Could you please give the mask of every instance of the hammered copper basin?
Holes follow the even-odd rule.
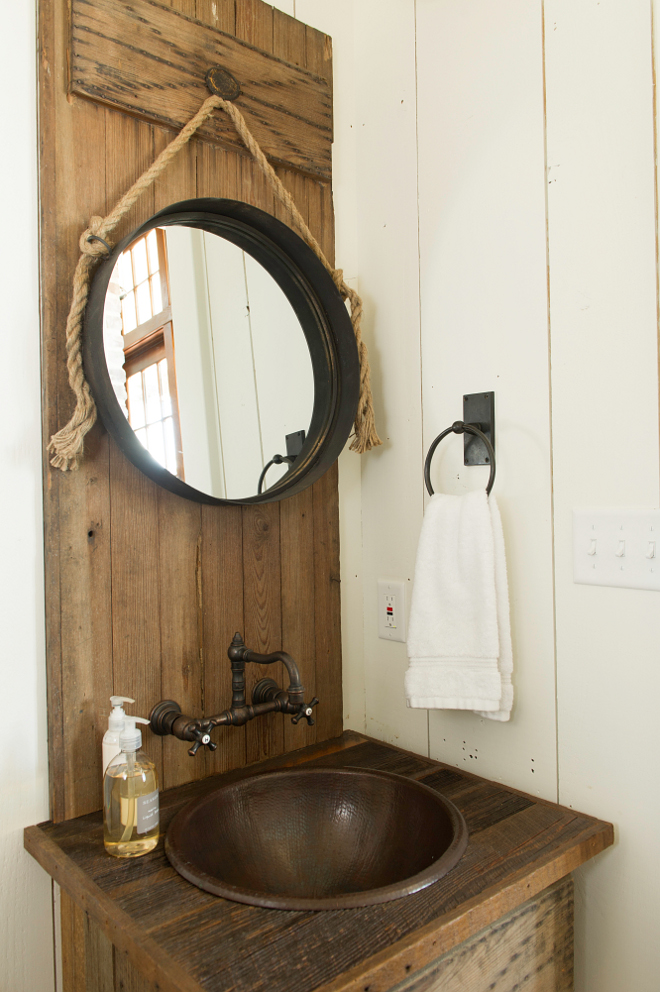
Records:
[[[273,908],[322,910],[363,906],[400,898],[432,884],[455,866],[467,847],[467,828],[462,816],[452,803],[422,784],[391,773],[354,768],[306,768],[260,774],[226,785],[185,808],[172,819],[164,847],[171,864],[182,876],[204,890],[235,901]]]

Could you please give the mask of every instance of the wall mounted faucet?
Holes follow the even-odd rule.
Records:
[[[291,656],[284,652],[279,652],[263,655],[246,648],[241,635],[237,631],[228,650],[232,674],[232,700],[231,707],[217,715],[206,718],[196,718],[182,714],[180,706],[173,700],[163,700],[154,706],[149,717],[151,729],[156,735],[165,736],[171,734],[182,740],[194,742],[188,753],[193,757],[201,745],[215,751],[217,745],[211,741],[211,732],[215,726],[228,725],[241,726],[257,716],[272,712],[292,713],[292,723],[296,724],[304,717],[309,725],[313,725],[312,711],[319,701],[315,696],[308,704],[304,700],[304,691],[297,666]],[[290,683],[286,691],[280,688],[273,679],[265,678],[256,683],[252,692],[252,705],[246,704],[245,666],[247,662],[270,664],[280,660],[287,669]]]

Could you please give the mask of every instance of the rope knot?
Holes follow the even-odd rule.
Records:
[[[94,257],[107,257],[110,253],[110,246],[101,238],[100,233],[103,227],[103,218],[96,216],[91,217],[89,228],[84,231],[79,240],[79,246],[82,254]]]

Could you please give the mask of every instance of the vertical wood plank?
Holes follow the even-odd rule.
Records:
[[[160,698],[175,699],[186,714],[201,714],[203,710],[201,591],[202,514],[200,505],[184,500],[165,490],[158,490],[158,528],[161,673]],[[185,744],[173,737],[162,738],[163,760],[162,787],[167,788],[204,776],[204,762],[190,760]],[[151,705],[159,700],[153,698]]]
[[[340,615],[340,585],[338,515],[338,470],[336,462],[313,487],[314,513],[316,649],[316,688],[320,703],[316,710],[317,718],[317,741],[325,740],[340,735],[343,727]]]
[[[205,505],[202,509],[202,539],[201,552],[203,651],[203,711],[205,715],[217,714],[231,705],[231,672],[227,651],[236,630],[244,634],[243,581],[243,520],[241,508],[237,506],[220,507]],[[197,149],[198,159],[197,196],[218,196],[241,199],[241,164],[243,157],[233,152],[226,152],[214,145],[200,142]],[[218,750],[204,755],[208,774],[224,771],[241,766],[246,763],[246,727],[241,727],[217,728],[213,735]],[[202,757],[198,752],[195,762]]]
[[[196,18],[204,23],[229,34],[235,34],[236,18],[236,7],[235,0],[196,0]]]
[[[306,28],[304,24],[293,17],[277,9],[273,9],[273,50],[276,55],[286,61],[299,66],[306,67]]]
[[[200,504],[183,499],[159,487],[158,494],[159,599],[161,624],[160,634],[161,652],[161,698],[174,699],[180,704],[184,713],[201,714],[203,706],[202,627],[201,618],[201,544],[202,510]],[[171,162],[154,188],[154,211],[159,210],[171,203],[197,197],[197,142],[191,141]],[[205,775],[205,763],[202,754],[195,760],[191,759],[184,744],[175,738],[162,738],[163,762],[163,786],[167,788]],[[157,128],[154,132],[154,155],[158,154],[172,139],[171,133]]]
[[[62,968],[62,974],[63,992],[87,992],[87,984],[85,950],[85,913],[62,889],[61,896]]]
[[[309,701],[316,694],[315,591],[314,554],[314,511],[313,490],[309,488],[301,493],[281,502],[280,511],[281,580],[282,590],[282,646],[298,664],[305,691],[305,700]],[[316,742],[316,724],[310,727],[304,719],[294,726],[288,716],[284,719],[284,748],[287,752]]]
[[[115,988],[113,959],[114,955],[113,946],[96,921],[85,912],[84,917],[85,964],[86,986],[87,992],[114,992]]]
[[[245,642],[251,648],[264,654],[281,648],[281,607],[279,529],[279,504],[265,504],[260,507],[244,507],[242,512],[243,526],[243,543]],[[273,52],[273,8],[254,0],[242,0],[236,6],[236,36],[268,52]],[[280,754],[284,747],[283,718],[277,714],[271,714],[263,720],[253,721],[246,727],[247,762],[259,761],[266,754]],[[273,214],[273,199],[264,177],[250,158],[243,156],[240,161],[241,179],[241,198]],[[282,665],[247,667],[246,677],[249,700],[254,683],[263,677],[282,678]]]
[[[88,439],[89,456],[76,472],[64,474],[50,467],[45,458],[46,559],[50,698],[53,733],[50,741],[52,781],[53,816],[59,819],[97,807],[100,799],[101,765],[99,723],[103,707],[100,701],[112,691],[110,674],[111,654],[108,523],[107,446],[100,428]],[[41,60],[44,109],[49,122],[51,143],[40,161],[45,196],[52,197],[42,215],[42,272],[48,288],[41,295],[45,302],[43,332],[47,365],[45,384],[44,433],[47,438],[65,424],[74,408],[66,368],[63,328],[70,304],[72,277],[79,254],[78,239],[93,214],[103,210],[105,202],[105,172],[104,151],[105,113],[100,108],[63,101],[62,68],[66,65],[67,19],[44,12],[52,33],[46,43],[47,61]],[[79,183],[54,189],[56,161],[64,171],[79,170]],[[90,139],[84,147],[77,148],[79,134],[86,133]],[[87,797],[82,807],[76,803],[78,789]]]
[[[128,955],[115,949],[114,958],[114,992],[156,992],[152,983],[142,977],[129,960]]]
[[[260,653],[268,653],[282,649],[281,618],[280,537],[280,503],[243,507],[243,547],[245,642],[248,647]],[[283,718],[281,714],[269,714],[246,725],[248,764],[283,752],[284,746]],[[254,683],[265,677],[274,678],[280,686],[285,672],[280,662],[266,666],[249,664],[246,671],[246,681],[249,700]]]
[[[44,439],[48,439],[59,427],[58,396],[59,345],[60,335],[55,333],[58,323],[58,308],[65,309],[54,290],[58,284],[57,219],[57,186],[56,182],[58,89],[55,69],[58,40],[56,9],[53,4],[42,4],[39,13],[39,34],[40,56],[38,60],[39,83],[40,140],[39,176],[40,192],[40,265],[42,288],[40,299],[42,374],[42,427]],[[59,820],[65,816],[64,777],[61,758],[63,751],[63,725],[61,627],[60,613],[61,607],[59,537],[59,479],[51,468],[45,451],[42,470],[44,497],[45,579],[48,740],[50,773],[49,782],[51,816]]]
[[[305,67],[325,79],[332,86],[333,82],[332,73],[332,39],[327,35],[307,25],[305,29],[306,62]]]
[[[207,715],[216,714],[231,706],[231,671],[227,650],[236,631],[245,632],[243,598],[243,537],[241,508],[237,507],[220,508],[208,506],[203,508],[203,536],[201,553],[203,582],[204,694],[203,712]],[[206,754],[207,772],[211,774],[243,766],[246,762],[246,727],[220,727],[214,731],[213,738],[218,750]]]
[[[114,685],[117,693],[133,697],[136,705],[130,710],[137,715],[147,716],[153,703],[162,698],[161,643],[161,622],[159,598],[159,535],[158,494],[156,485],[125,459],[113,443],[111,450],[112,504],[112,564],[113,664]],[[157,766],[159,781],[163,781],[162,752],[162,739],[149,733],[145,749]]]
[[[159,491],[155,484],[135,468],[111,441],[110,461],[113,646],[113,680],[115,693],[136,698],[131,712],[146,718],[153,703],[162,698],[161,671],[161,621],[159,575]],[[108,109],[106,115],[107,211],[111,209],[122,194],[154,159],[154,128]],[[144,193],[122,221],[114,236],[115,240],[132,230],[154,212],[154,188]],[[145,734],[145,748],[158,768],[159,781],[163,781],[162,740],[150,734]]]
[[[236,37],[249,43],[267,52],[272,52],[273,42],[273,8],[258,0],[238,0],[236,7]]]

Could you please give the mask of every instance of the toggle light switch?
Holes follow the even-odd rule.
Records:
[[[573,576],[575,582],[591,585],[612,586],[660,591],[660,550],[656,553],[658,543],[660,539],[660,509],[632,508],[593,508],[577,509],[573,511],[574,538],[573,545]]]

